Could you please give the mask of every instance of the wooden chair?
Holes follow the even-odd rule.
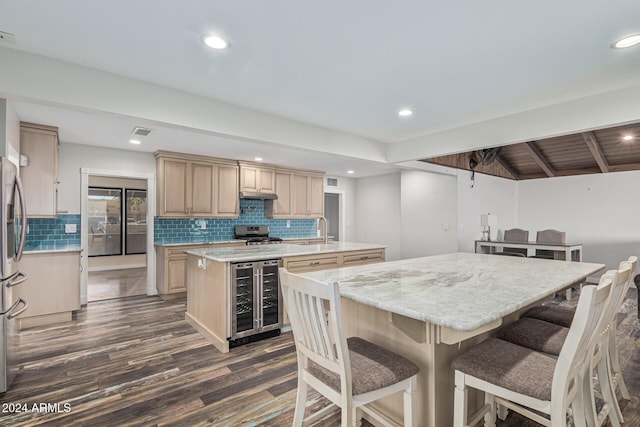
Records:
[[[503,240],[507,242],[515,242],[528,243],[528,239],[529,231],[517,228],[512,229],[504,230]],[[512,248],[504,246],[502,254],[511,254],[515,253],[520,254],[524,256],[528,256],[528,250],[525,248]]]
[[[360,416],[360,410],[375,414],[376,419],[390,425],[394,424],[383,415],[363,406],[373,401],[397,392],[404,392],[404,426],[416,426],[415,407],[415,395],[418,367],[410,361],[388,350],[360,338],[346,338],[343,332],[339,288],[337,282],[329,285],[291,273],[281,267],[280,277],[284,300],[291,324],[295,341],[298,364],[298,385],[293,426],[308,425],[324,417],[335,409],[333,404],[304,419],[308,384],[341,408],[341,426],[356,426]]]
[[[496,338],[490,338],[471,349],[454,360],[455,380],[454,427],[474,426],[484,417],[485,427],[495,427],[497,404],[515,411],[545,426],[564,427],[567,423],[567,416],[571,413],[577,426],[585,426],[588,412],[585,407],[587,396],[583,393],[585,380],[590,364],[590,358],[586,356],[593,341],[593,332],[601,320],[611,289],[612,280],[608,277],[603,277],[598,286],[585,286],[579,299],[575,317],[558,358]],[[468,386],[485,392],[485,405],[469,418],[467,404]]]
[[[591,397],[589,408],[592,412],[588,414],[589,425],[601,425],[609,417],[613,426],[619,426],[622,421],[621,414],[615,395],[615,387],[611,379],[608,358],[611,325],[627,290],[631,275],[631,263],[625,261],[620,264],[620,270],[609,270],[602,278],[609,277],[612,281],[611,295],[604,310],[602,320],[593,331],[594,337],[592,347],[587,351],[592,355],[589,373],[596,369],[604,404],[600,410],[596,413],[593,395],[593,377],[590,373],[586,378],[585,393]],[[498,331],[497,337],[515,344],[534,350],[554,355],[559,355],[570,330],[569,328],[558,325],[534,318],[524,317],[518,321]]]
[[[610,308],[614,312],[610,315],[611,319],[607,326],[607,336],[605,337],[607,341],[607,353],[608,379],[614,396],[617,388],[620,388],[621,395],[625,400],[630,400],[630,395],[622,376],[622,372],[619,361],[618,349],[616,343],[617,315],[627,293],[633,282],[633,277],[638,267],[638,257],[632,256],[626,261],[621,262],[619,266],[620,280],[624,280],[628,276],[627,283],[621,282],[619,287],[614,287],[614,295],[611,299]],[[570,327],[575,314],[575,310],[567,307],[553,306],[546,305],[533,308],[522,316],[543,321],[566,328]],[[621,423],[623,421],[622,413],[616,399],[614,399],[614,407]],[[628,275],[624,271],[628,264],[629,270]]]
[[[538,231],[536,237],[536,243],[541,244],[565,244],[565,239],[566,233],[556,230],[550,229]],[[540,258],[554,259],[554,251],[550,250],[536,250],[535,257]]]

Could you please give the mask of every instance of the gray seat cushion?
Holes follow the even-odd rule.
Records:
[[[497,332],[496,337],[501,339],[526,348],[556,356],[558,356],[566,339],[569,329],[555,324],[532,318],[525,317],[513,323],[502,328]]]
[[[455,359],[452,365],[454,369],[509,390],[547,401],[551,400],[551,389],[554,371],[556,364],[556,359],[548,355],[525,348],[496,338],[490,338]]]
[[[533,318],[556,324],[568,328],[571,326],[575,314],[575,310],[571,308],[559,306],[538,306],[526,312],[523,317]]]
[[[382,388],[397,383],[419,373],[419,367],[407,359],[381,347],[358,337],[352,337],[347,339],[351,364],[352,376],[352,392],[354,396]],[[328,385],[336,391],[340,391],[340,376],[322,367],[310,360],[308,367],[309,373]]]

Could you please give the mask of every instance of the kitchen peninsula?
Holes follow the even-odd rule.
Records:
[[[192,326],[210,340],[222,352],[228,352],[230,347],[239,341],[257,333],[277,332],[282,325],[288,324],[286,313],[282,311],[282,307],[276,269],[281,265],[292,272],[307,272],[384,262],[385,258],[385,245],[347,242],[314,243],[310,244],[280,244],[193,249],[186,251],[187,310],[185,317]]]
[[[429,427],[450,427],[453,423],[454,378],[451,363],[455,357],[485,339],[490,331],[514,320],[527,308],[582,280],[605,267],[599,264],[497,256],[485,254],[456,253],[450,254],[380,263],[378,264],[307,273],[301,275],[326,283],[339,282],[342,299],[342,319],[347,336],[359,336],[401,354],[420,366],[418,380],[417,401],[422,403],[418,410],[418,425]],[[396,420],[401,420],[402,396],[393,396],[380,402],[380,409]],[[484,404],[484,400],[477,400],[475,404]]]

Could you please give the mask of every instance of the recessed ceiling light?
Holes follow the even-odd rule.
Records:
[[[634,35],[629,35],[622,38],[618,40],[611,45],[611,48],[614,48],[619,49],[631,47],[635,45],[640,44],[640,34],[632,34]]]
[[[263,161],[263,158],[259,157],[255,157],[254,160],[259,162]]]
[[[132,144],[136,145],[140,145],[141,143],[141,141],[136,139],[131,139],[128,141]]]
[[[410,109],[402,109],[398,111],[398,115],[402,117],[405,117],[413,115],[413,111]]]
[[[203,42],[208,46],[214,49],[223,50],[223,49],[227,49],[229,47],[229,43],[224,39],[218,36],[212,36],[206,36],[203,38]]]
[[[625,135],[624,137],[623,135],[623,140],[626,141],[630,141],[634,139],[634,136],[632,135]]]
[[[353,174],[356,172],[352,170],[348,170],[347,173],[349,174]]]

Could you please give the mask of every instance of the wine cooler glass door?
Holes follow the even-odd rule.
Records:
[[[260,276],[262,280],[261,305],[261,326],[263,331],[280,328],[281,324],[282,311],[281,302],[282,300],[278,277],[278,269],[280,265],[280,260],[269,260],[260,263],[261,272]]]
[[[257,320],[255,299],[256,291],[256,272],[255,263],[244,263],[242,264],[234,264],[232,273],[233,287],[232,303],[233,317],[233,328],[232,335],[235,337],[241,337],[254,333],[257,326]]]

